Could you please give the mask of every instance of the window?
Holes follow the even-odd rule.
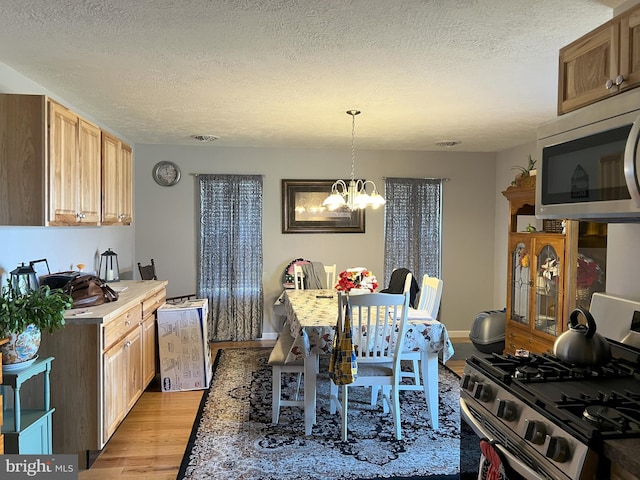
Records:
[[[386,198],[384,235],[385,247],[384,270],[385,280],[384,284],[388,285],[391,273],[396,268],[406,268],[413,272],[419,285],[423,274],[441,278],[441,239],[442,185],[445,179],[393,178],[385,178],[385,194]]]

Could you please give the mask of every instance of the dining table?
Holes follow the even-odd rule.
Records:
[[[331,355],[338,313],[338,292],[330,289],[316,289],[294,290],[286,289],[281,296],[286,312],[286,321],[285,328],[289,328],[294,341],[284,363],[304,359],[304,400],[305,434],[310,436],[316,420],[316,377],[319,356]],[[438,359],[441,354],[443,363],[450,359],[454,352],[446,327],[436,319],[431,318],[426,312],[410,308],[407,317],[408,324],[405,330],[403,350],[419,351],[424,392],[433,430],[438,430]]]

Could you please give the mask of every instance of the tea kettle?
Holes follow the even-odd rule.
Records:
[[[554,355],[563,361],[582,366],[595,366],[607,363],[611,358],[611,349],[606,339],[597,333],[595,321],[591,313],[581,307],[577,307],[570,313],[569,325],[570,329],[563,333],[556,339],[553,349]],[[587,321],[586,325],[578,322],[578,317],[581,313]]]

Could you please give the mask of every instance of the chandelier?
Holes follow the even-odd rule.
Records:
[[[378,192],[375,183],[369,180],[364,181],[360,179],[355,179],[355,116],[362,112],[358,110],[349,110],[345,112],[352,117],[351,165],[351,175],[348,184],[343,180],[339,179],[332,185],[331,194],[324,200],[323,204],[328,210],[347,209],[352,211],[369,207],[376,209],[385,204],[385,200]],[[371,194],[367,193],[367,186],[371,187]]]

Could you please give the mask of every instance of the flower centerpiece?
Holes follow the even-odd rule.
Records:
[[[378,286],[377,280],[374,274],[365,268],[360,267],[350,268],[344,271],[340,272],[338,282],[335,290],[349,292],[354,291],[360,291],[357,293],[370,292],[374,292]]]
[[[587,257],[582,254],[578,254],[577,263],[577,299],[585,299],[590,298],[590,295],[592,287],[595,282],[600,280],[603,273],[597,262]]]

